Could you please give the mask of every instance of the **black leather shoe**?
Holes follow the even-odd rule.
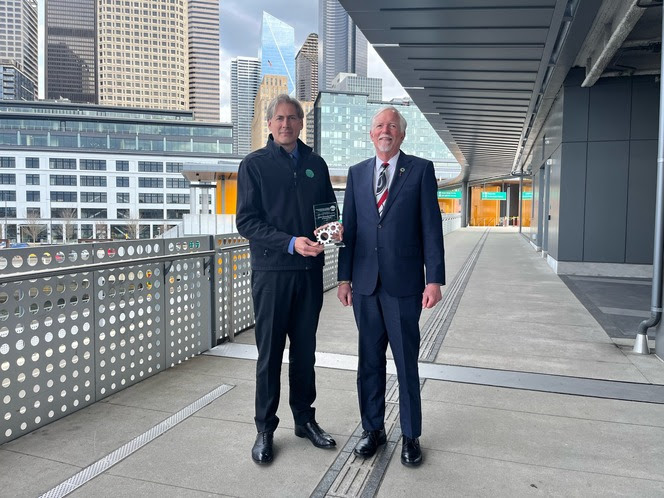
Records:
[[[414,439],[404,436],[402,445],[401,460],[402,464],[408,466],[412,467],[416,467],[420,465],[422,461],[422,455],[418,438],[414,438]]]
[[[386,443],[386,434],[384,428],[379,430],[371,431],[364,430],[360,439],[354,449],[355,454],[364,458],[370,458],[376,453],[378,446],[382,445]]]
[[[319,426],[317,422],[312,421],[302,425],[295,425],[294,432],[296,436],[303,438],[308,438],[313,444],[315,446],[319,448],[332,448],[336,446],[335,440]]]
[[[259,464],[268,464],[272,462],[273,458],[273,431],[269,431],[258,433],[252,449],[252,459]]]

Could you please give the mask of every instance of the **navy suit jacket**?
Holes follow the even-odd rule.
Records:
[[[441,216],[437,198],[437,183],[432,162],[415,156],[407,155],[401,152],[398,160],[382,215],[379,217],[374,194],[374,179],[375,157],[352,166],[348,173],[342,220],[344,227],[344,247],[339,250],[338,280],[352,280],[353,292],[369,296],[375,291],[379,274],[381,284],[388,294],[395,297],[402,297],[422,294],[426,283],[445,284],[444,252]]]

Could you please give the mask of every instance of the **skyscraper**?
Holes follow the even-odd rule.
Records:
[[[261,77],[268,75],[281,75],[286,77],[289,95],[295,88],[295,59],[294,36],[294,28],[264,11],[263,13],[261,33],[261,45],[259,49],[259,59],[261,59]]]
[[[367,93],[369,101],[382,101],[382,79],[359,76],[351,73],[339,73],[334,78],[330,86],[330,90],[339,92],[358,93]]]
[[[219,59],[219,0],[188,0],[188,7],[189,96],[189,109],[193,111],[196,119],[206,121],[219,122],[220,116]]]
[[[254,108],[254,114],[252,122],[252,138],[251,149],[255,150],[264,146],[266,143],[269,133],[267,126],[266,112],[269,102],[275,97],[280,94],[287,93],[287,80],[286,76],[280,75],[268,75],[264,76],[255,99]]]
[[[307,37],[296,57],[296,95],[298,100],[303,101],[311,101],[315,100],[318,90],[318,35],[315,33],[311,33]]]
[[[46,5],[46,96],[50,99],[66,98],[75,103],[98,103],[96,69],[96,49],[97,45],[96,30],[96,0],[47,0]]]
[[[248,57],[236,57],[231,60],[231,117],[233,125],[233,154],[243,156],[251,152],[252,120],[254,113],[254,103],[261,80],[261,64],[259,59]]]
[[[347,13],[337,0],[319,0],[319,34],[320,38],[319,53],[319,90],[328,90],[332,81],[337,74],[342,72],[349,73],[354,73],[360,76],[367,77],[368,49],[368,42]]]
[[[0,71],[3,75],[3,84],[8,85],[2,93],[8,98],[12,95],[28,95],[31,87],[33,92],[32,101],[35,97],[38,80],[38,55],[37,4],[36,0],[3,0],[0,4],[0,23],[4,34],[0,35]]]
[[[119,2],[115,0],[97,0],[98,10],[98,44],[99,103],[105,105],[168,109],[172,110],[187,109],[189,105],[188,87],[189,83],[188,68],[188,41],[187,20],[188,0],[151,0],[147,9],[145,2]]]

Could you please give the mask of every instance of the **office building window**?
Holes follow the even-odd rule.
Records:
[[[15,185],[16,183],[15,174],[0,174],[0,184],[5,185]]]
[[[139,203],[163,203],[163,194],[140,193],[139,194]]]
[[[106,171],[106,160],[80,159],[80,170],[93,170]]]
[[[15,162],[15,158],[13,157],[0,157],[0,168],[14,168],[16,167]]]
[[[76,170],[76,159],[62,158],[49,158],[49,169],[67,169]]]
[[[16,191],[0,191],[0,201],[16,201]]]
[[[80,202],[93,203],[91,202],[98,203],[103,203],[107,202],[107,196],[106,192],[81,192],[80,197]]]
[[[51,202],[77,202],[77,192],[72,192],[52,191],[50,195]]]
[[[190,200],[190,195],[188,194],[167,194],[167,203],[172,204],[189,204]]]
[[[182,219],[184,215],[185,214],[189,214],[189,210],[168,209],[167,212],[167,219]]]
[[[107,209],[99,208],[81,208],[81,218],[92,218],[107,219]]]
[[[163,178],[153,178],[139,177],[139,188],[163,188]]]
[[[189,181],[183,178],[167,178],[166,180],[166,184],[167,188],[189,188]]]
[[[163,172],[163,163],[159,162],[145,161],[138,161],[138,172]]]
[[[41,217],[41,211],[39,207],[27,207],[26,209],[26,213],[28,218],[37,218]]]
[[[118,208],[116,212],[117,212],[117,219],[129,219],[130,215],[130,210],[128,209],[122,208]]]
[[[50,185],[63,186],[77,186],[77,177],[70,175],[49,175],[49,179]]]
[[[39,158],[33,158],[29,157],[27,158],[26,159],[26,168],[31,168],[38,169],[40,166],[39,162]]]
[[[40,175],[36,174],[27,174],[26,177],[26,185],[40,185]]]
[[[0,218],[16,218],[16,208],[14,207],[9,207],[5,208],[4,207],[0,208]]]
[[[116,177],[116,187],[129,187],[129,178],[127,177]]]
[[[128,193],[117,193],[116,196],[116,202],[119,203],[129,203],[130,201],[130,194]]]
[[[163,217],[163,210],[161,209],[139,209],[139,218],[142,219],[162,219]]]
[[[183,168],[183,163],[179,162],[166,162],[166,172],[177,173],[178,173],[182,172]]]
[[[129,162],[127,161],[116,161],[116,171],[129,171]]]
[[[82,175],[80,178],[80,185],[83,186],[102,187],[106,187],[107,185],[106,177],[96,176],[88,176]]]
[[[78,219],[78,208],[52,208],[51,211],[51,218],[74,219]]]
[[[38,191],[26,191],[26,201],[29,202],[36,202],[40,201],[40,192]]]

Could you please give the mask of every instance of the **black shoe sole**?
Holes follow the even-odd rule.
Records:
[[[386,444],[387,440],[386,436],[384,440],[380,439],[377,443],[377,445],[375,450],[371,453],[363,453],[359,452],[355,449],[354,448],[353,453],[357,456],[367,459],[373,457],[377,451],[379,447]]]
[[[252,459],[256,464],[261,465],[268,465],[272,463],[273,461],[273,459],[263,461],[257,460],[252,456]]]
[[[295,427],[294,429],[294,433],[297,437],[304,438],[308,439],[315,447],[323,449],[331,449],[336,447],[336,442],[331,443],[323,445],[318,444],[310,438],[306,430]]]

